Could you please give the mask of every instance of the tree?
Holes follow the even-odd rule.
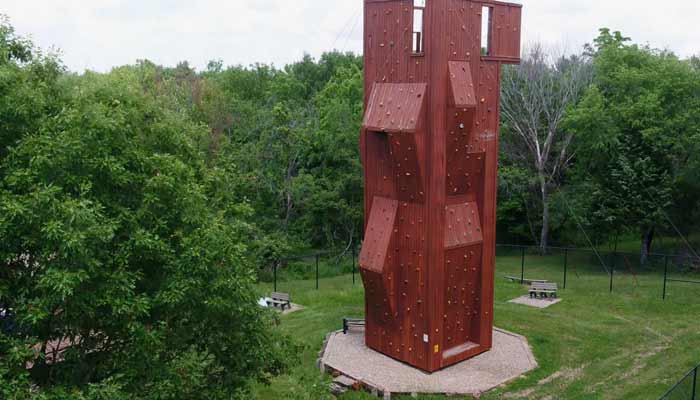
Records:
[[[591,81],[592,69],[588,60],[580,55],[555,58],[548,54],[541,45],[535,44],[525,55],[520,65],[505,68],[502,79],[501,102],[501,114],[504,126],[503,147],[509,160],[516,166],[524,167],[534,173],[536,180],[532,183],[537,189],[541,215],[541,226],[538,238],[541,252],[546,254],[550,233],[550,195],[560,186],[562,178],[575,154],[572,150],[575,132],[564,129],[563,123],[568,110],[577,103]]]
[[[224,178],[208,169],[197,141],[210,132],[162,97],[155,97],[145,91],[139,76],[133,69],[118,69],[108,75],[92,74],[63,77],[57,85],[64,94],[51,108],[53,115],[38,109],[41,119],[15,144],[1,164],[0,199],[0,306],[11,311],[18,328],[0,334],[0,397],[20,399],[36,398],[227,399],[243,394],[250,379],[265,380],[282,369],[292,347],[272,327],[275,316],[258,308],[248,244],[254,231],[252,209],[244,202],[222,202],[213,186]],[[23,62],[11,66],[20,72],[34,67]]]
[[[280,250],[296,247],[334,247],[352,244],[360,234],[361,208],[361,174],[357,144],[362,105],[361,59],[353,54],[325,53],[318,62],[307,56],[301,61],[279,70],[263,65],[255,65],[248,68],[232,67],[218,73],[209,71],[203,75],[204,99],[202,110],[215,110],[215,114],[232,116],[228,130],[229,143],[221,147],[216,165],[241,177],[236,181],[245,186],[236,192],[246,195],[258,216],[259,225],[266,234],[267,249],[262,249],[262,254],[278,254]],[[209,90],[217,95],[215,108],[207,104]],[[201,119],[215,129],[212,122],[223,118]],[[264,257],[272,261],[274,257]]]
[[[6,17],[0,14],[0,160],[6,156],[9,147],[15,145],[21,138],[37,129],[43,119],[55,113],[59,104],[56,100],[63,95],[58,86],[58,78],[65,71],[57,60],[56,56],[51,54],[46,55],[36,52],[31,41],[16,35],[13,28]]]
[[[354,65],[338,69],[333,77],[315,99],[314,106],[318,113],[319,123],[310,135],[310,143],[303,156],[304,162],[298,178],[293,184],[299,200],[299,216],[298,221],[304,229],[318,232],[322,235],[315,236],[316,243],[343,243],[347,249],[356,244],[363,233],[363,184],[359,150],[359,134],[362,119],[364,84],[361,69]]]
[[[596,189],[590,195],[598,208],[591,211],[595,217],[617,231],[636,230],[641,236],[640,256],[643,264],[647,261],[657,227],[666,221],[666,208],[673,204],[674,190],[678,190],[681,177],[686,176],[700,127],[700,114],[696,111],[700,105],[700,76],[691,63],[680,60],[672,53],[632,44],[619,32],[602,29],[600,35],[589,48],[596,70],[594,83],[578,106],[568,116],[567,127],[577,134],[584,143],[577,159],[584,179],[590,180]]]

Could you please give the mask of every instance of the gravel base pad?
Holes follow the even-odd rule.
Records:
[[[544,298],[546,299],[538,298],[531,298],[527,295],[508,301],[511,303],[519,304],[542,309],[549,307],[558,303],[563,300],[559,298]]]
[[[345,335],[341,332],[330,333],[319,363],[321,368],[332,373],[345,375],[361,384],[365,389],[388,398],[393,394],[453,394],[478,395],[510,381],[536,368],[537,363],[525,337],[498,329],[494,329],[494,345],[492,350],[476,357],[432,374],[427,373],[367,348],[364,342],[364,330],[358,329]]]
[[[282,314],[286,315],[292,313],[303,310],[305,307],[302,306],[294,303],[292,303],[290,308],[286,309],[283,312],[282,310]]]

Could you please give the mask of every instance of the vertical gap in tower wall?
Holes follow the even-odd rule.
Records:
[[[419,54],[419,55],[424,53],[424,20],[425,8],[426,0],[414,0],[413,19],[413,54]]]
[[[487,56],[491,56],[492,34],[492,19],[493,13],[492,7],[488,6],[482,6],[482,21],[481,44],[481,49],[482,55]]]

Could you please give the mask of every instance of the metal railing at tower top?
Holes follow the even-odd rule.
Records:
[[[700,383],[699,379],[700,369],[700,364],[690,371],[675,385],[665,394],[659,400],[700,400]]]

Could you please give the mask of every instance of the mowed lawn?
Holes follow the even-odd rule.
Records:
[[[569,256],[568,288],[561,291],[563,302],[543,311],[507,302],[511,299],[527,293],[525,286],[505,281],[503,275],[520,275],[521,257],[508,255],[497,259],[495,316],[496,326],[528,337],[540,367],[536,370],[504,387],[482,395],[481,399],[657,399],[700,360],[700,285],[669,283],[669,298],[662,302],[663,269],[643,270],[617,266],[620,270],[614,281],[614,292],[609,294],[609,276],[588,257]],[[315,289],[315,280],[284,281],[280,283],[278,290],[291,293],[293,301],[306,307],[303,311],[283,316],[280,327],[303,345],[300,361],[287,374],[273,379],[270,385],[258,385],[255,391],[255,399],[331,399],[328,389],[329,377],[321,375],[315,365],[318,352],[327,333],[341,328],[343,317],[363,317],[363,290],[359,276],[354,288],[350,274],[320,280],[320,290]],[[526,259],[526,278],[547,279],[563,284],[563,254],[545,257],[528,255]],[[362,393],[349,393],[341,399],[371,399],[369,395]],[[261,293],[271,292],[271,284],[260,284]],[[700,279],[697,275],[676,275],[679,279]],[[421,399],[441,399],[443,396],[425,396]]]

